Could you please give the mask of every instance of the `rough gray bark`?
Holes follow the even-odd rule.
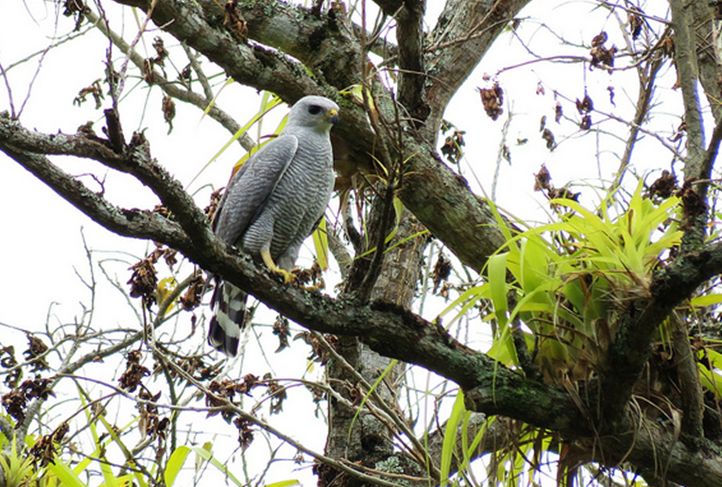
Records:
[[[696,63],[700,81],[704,89],[707,100],[710,105],[715,120],[719,122],[722,117],[722,108],[719,103],[719,96],[722,92],[722,72],[720,58],[718,35],[715,23],[720,19],[716,19],[714,9],[720,6],[711,2],[691,2],[684,5],[683,9],[687,11],[689,25],[693,26],[691,32],[695,39],[695,45]]]
[[[407,474],[419,476],[424,474],[424,464],[416,462],[410,457],[399,453],[395,448],[393,437],[399,431],[397,427],[393,429],[366,410],[357,411],[339,402],[329,400],[329,423],[326,455],[336,458],[345,458],[353,462],[359,462],[371,468],[377,468],[392,457],[400,458],[399,464]],[[374,351],[356,337],[342,336],[338,340],[337,352],[347,361],[342,365],[332,360],[327,367],[327,375],[332,386],[343,396],[349,398],[351,403],[360,407],[359,394],[368,394],[367,389],[360,384],[355,374],[359,374],[366,384],[375,384],[381,375],[385,373],[385,378],[367,399],[369,403],[383,403],[404,421],[397,405],[403,381],[404,364],[398,364],[391,369],[393,360]],[[401,309],[410,309],[420,273],[420,263],[427,239],[417,237],[384,253],[379,275],[371,293],[371,302],[390,304]],[[404,212],[397,229],[396,240],[402,241],[418,233],[422,228],[411,214]],[[322,476],[318,485],[333,485],[343,478],[342,485],[366,485],[330,468],[321,468]],[[376,228],[369,240],[376,243],[380,231],[384,237],[391,228]],[[383,200],[377,199],[375,205],[383,205]],[[347,370],[347,365],[352,367],[353,371]]]

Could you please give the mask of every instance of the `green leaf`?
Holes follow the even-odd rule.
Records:
[[[320,220],[319,224],[312,234],[316,257],[317,262],[322,271],[328,270],[328,244],[327,223],[324,215]]]
[[[718,399],[722,397],[722,378],[716,373],[706,368],[703,364],[697,363],[697,368],[700,375],[700,381],[703,387],[707,389],[713,393]]]
[[[239,487],[243,487],[244,484],[221,462],[214,457],[208,449],[196,447],[192,447],[192,451],[196,454],[198,458],[202,458],[203,460],[207,461],[225,475],[230,480]],[[208,441],[204,446],[209,445]]]
[[[53,462],[46,467],[52,474],[59,478],[63,487],[86,487],[86,485],[70,467],[60,459],[60,457],[56,456]]]
[[[700,358],[704,358],[705,354],[707,359],[715,369],[722,371],[722,354],[711,349],[707,348],[698,352]]]
[[[173,452],[168,460],[164,473],[164,480],[166,487],[172,487],[189,454],[191,453],[191,449],[186,446],[178,446]]]
[[[80,393],[79,396],[84,409],[89,428],[93,439],[94,444],[96,447],[93,456],[97,456],[99,459],[99,466],[104,480],[104,484],[108,487],[118,487],[118,482],[112,471],[111,467],[107,463],[104,453],[104,447],[100,441],[96,426],[96,421],[91,414],[91,410],[86,407],[86,393],[77,385]],[[76,475],[81,472],[77,465],[73,472]],[[99,414],[98,416],[103,416]]]
[[[488,298],[489,296],[489,286],[488,283],[472,287],[464,292],[439,313],[438,317],[441,318],[443,317],[459,305],[463,305],[461,310],[458,316],[453,319],[457,319],[461,315],[462,315],[472,306],[481,299]]]
[[[502,330],[500,335],[494,338],[492,345],[486,355],[507,366],[518,365],[518,359],[510,327],[506,325]]]
[[[520,246],[520,283],[524,292],[531,292],[547,280],[548,276],[547,269],[548,264],[546,255],[548,250],[539,242],[539,237],[532,239],[522,239]]]
[[[128,474],[117,477],[117,481],[118,481],[121,487],[134,487],[133,481],[134,481],[135,476],[132,474]]]
[[[355,413],[349,426],[348,435],[348,439],[350,442],[354,426],[357,419],[363,409],[365,404],[372,394],[378,387],[398,363],[398,360],[392,359],[372,385],[367,393],[363,397],[359,405],[356,409]]]
[[[118,446],[131,466],[135,466],[135,462],[129,448],[124,443],[121,438],[120,434],[137,422],[137,418],[130,421],[127,425],[120,429],[109,423],[103,414],[97,414],[93,419],[88,408],[84,408],[86,416],[88,420],[89,428],[93,437],[96,448],[93,457],[98,456],[105,450],[105,446],[113,442]],[[112,472],[111,467],[104,462],[100,461],[100,467],[107,485],[117,485],[118,479]],[[105,428],[110,435],[101,442],[97,433],[96,422],[100,422]],[[147,487],[147,483],[144,478],[141,472],[137,471],[132,474],[140,487]],[[73,470],[76,475],[82,472],[89,465],[82,460]],[[87,394],[78,384],[79,396],[81,400],[81,404],[85,405],[88,398]]]
[[[462,441],[464,448],[464,465],[468,466],[471,462],[488,429],[496,419],[496,416],[488,416],[475,435],[470,445],[467,445],[467,427],[468,421],[471,417],[471,415],[466,415],[464,422],[464,427]]]
[[[190,187],[211,164],[219,157],[235,142],[242,136],[247,133],[250,128],[267,114],[271,110],[282,103],[281,98],[275,97],[272,101],[266,104],[262,105],[261,109],[242,127],[215,153],[201,168],[193,177],[186,186],[186,188]],[[258,144],[253,150],[248,152],[241,161],[245,160],[260,147],[264,144]],[[283,121],[277,130],[277,134],[285,124]],[[237,163],[235,167],[240,166]]]
[[[212,100],[208,104],[204,110],[201,118],[205,117],[211,110],[215,105],[217,100],[220,96],[224,89],[235,82],[233,78],[228,78],[223,84],[217,93],[214,95]]]
[[[505,326],[507,322],[507,318],[506,313],[508,308],[507,295],[506,273],[507,267],[506,262],[508,253],[493,254],[488,261],[488,280],[490,287],[490,294],[492,302],[494,306],[495,314],[500,328]]]
[[[286,480],[275,482],[270,484],[266,484],[266,486],[264,487],[289,487],[298,485],[302,485],[298,480],[294,479],[288,479],[290,480]]]
[[[692,298],[690,301],[690,305],[693,307],[706,307],[722,303],[722,294],[709,294],[707,295],[697,296]]]
[[[445,429],[442,445],[440,472],[441,487],[448,485],[452,460],[456,445],[456,439],[459,425],[466,412],[464,401],[463,393],[460,389],[458,393]]]

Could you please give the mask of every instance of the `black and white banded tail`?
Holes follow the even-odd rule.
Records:
[[[240,334],[245,325],[247,293],[227,282],[218,281],[211,300],[211,308],[214,313],[209,324],[208,343],[214,348],[232,357],[237,356]]]

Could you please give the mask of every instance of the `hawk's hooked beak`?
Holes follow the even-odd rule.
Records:
[[[327,111],[326,116],[326,117],[331,124],[335,124],[339,122],[338,111],[335,109],[331,109]]]

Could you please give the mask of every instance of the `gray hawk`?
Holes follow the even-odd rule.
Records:
[[[334,184],[332,148],[329,135],[332,125],[337,122],[339,106],[331,100],[318,96],[306,96],[292,106],[285,127],[278,137],[270,141],[247,161],[231,179],[222,198],[213,223],[213,230],[220,239],[263,262],[272,272],[282,275],[286,283],[294,279],[289,270],[293,267],[303,242],[323,215],[330,199]],[[231,356],[237,355],[240,332],[244,325],[247,294],[242,290],[217,278],[211,304],[214,316],[210,319],[208,341],[211,346]]]

